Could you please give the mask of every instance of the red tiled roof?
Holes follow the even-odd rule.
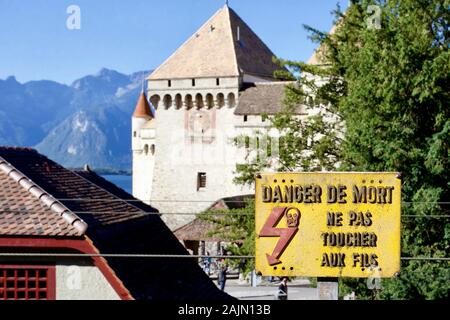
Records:
[[[61,203],[43,190],[35,183],[0,156],[0,180],[1,184],[0,193],[0,235],[55,236],[81,236],[85,233],[87,226],[80,218]],[[21,148],[3,148],[4,151],[13,152],[29,152],[33,153],[33,149]]]
[[[0,235],[42,236],[79,236],[80,234],[78,230],[67,222],[61,216],[54,212],[42,202],[27,191],[15,181],[0,170]]]
[[[101,188],[78,174],[63,167],[35,151],[36,150],[25,148],[20,148],[0,147],[0,156],[24,174],[46,192],[56,198],[65,206],[81,218],[88,224],[89,228],[108,225],[144,217],[146,213],[116,196],[106,190]]]
[[[153,118],[149,104],[145,95],[142,91],[139,98],[139,99],[136,105],[135,110],[133,114],[133,117],[138,117],[142,118],[151,119]]]

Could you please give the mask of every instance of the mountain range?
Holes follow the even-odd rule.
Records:
[[[152,71],[142,71],[127,75],[104,68],[94,75],[89,75],[75,81],[70,86],[56,82],[45,80],[20,83],[12,76],[0,81],[0,145],[19,146],[29,146],[34,147],[43,154],[67,167],[76,168],[88,164],[93,168],[131,170],[131,116],[141,90],[143,79]]]

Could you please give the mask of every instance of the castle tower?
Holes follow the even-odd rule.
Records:
[[[219,10],[174,53],[147,78],[147,91],[156,114],[157,122],[153,119],[141,127],[147,130],[147,126],[152,127],[152,139],[140,136],[133,163],[133,195],[143,200],[152,199],[151,204],[160,210],[163,218],[170,228],[174,229],[191,221],[195,216],[187,214],[200,212],[206,209],[216,200],[225,197],[253,193],[253,189],[233,184],[237,163],[244,162],[243,155],[238,152],[232,141],[236,134],[236,124],[242,122],[242,117],[235,114],[241,92],[249,83],[274,81],[273,73],[280,68],[272,60],[274,54],[233,10],[226,5]],[[143,156],[142,144],[153,141],[156,148],[154,156]],[[148,173],[153,170],[153,179],[150,183]]]
[[[151,195],[155,158],[154,156],[156,148],[155,141],[155,123],[156,121],[153,116],[147,98],[142,90],[134,112],[132,118],[132,144],[133,166],[133,192],[135,197],[144,200],[149,200]],[[135,174],[135,172],[139,172],[139,174]]]

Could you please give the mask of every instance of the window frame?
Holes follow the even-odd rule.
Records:
[[[54,264],[14,264],[0,263],[0,301],[3,300],[56,300],[56,268]],[[42,278],[38,271],[39,270],[46,270],[46,276]],[[18,288],[18,281],[25,281],[25,287]],[[46,298],[39,298],[39,292],[46,292]],[[18,274],[20,269],[25,271],[25,276],[20,277]],[[7,270],[13,270],[14,276],[12,277],[7,275]],[[14,292],[14,298],[8,298],[7,292]],[[18,292],[25,292],[25,298],[19,298]],[[30,281],[35,281],[36,287],[32,288],[29,285]],[[45,288],[39,286],[41,281],[45,281],[46,285]],[[34,292],[35,296],[33,299],[29,297],[29,292]],[[9,287],[7,283],[13,281],[14,283],[13,288]],[[34,271],[34,276],[29,275],[30,270]]]
[[[202,190],[200,189],[205,189],[207,184],[207,176],[206,172],[198,172],[197,175],[197,191]]]

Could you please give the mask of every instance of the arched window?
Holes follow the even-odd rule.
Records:
[[[214,99],[212,94],[207,94],[206,97],[206,104],[207,108],[213,108],[214,106]]]
[[[185,105],[187,109],[191,109],[193,106],[193,104],[192,95],[188,94],[185,97]]]
[[[160,101],[160,96],[158,95],[153,95],[150,99],[150,101],[154,108],[157,109]]]
[[[177,94],[175,97],[175,106],[178,110],[179,109],[182,107],[182,98],[181,94]]]
[[[163,100],[164,104],[164,106],[166,109],[170,108],[170,107],[172,104],[172,97],[169,95],[165,95]]]
[[[197,94],[195,99],[196,101],[196,107],[198,108],[202,108],[204,107],[203,98],[201,94]]]
[[[217,103],[219,108],[224,106],[225,102],[224,94],[223,93],[219,93],[217,96]]]
[[[229,93],[228,96],[228,107],[232,108],[235,107],[236,101],[235,102],[235,97],[234,93]]]
[[[149,146],[146,144],[144,147],[144,154],[147,155],[148,155],[149,150]]]
[[[155,144],[152,144],[150,148],[150,151],[153,156],[155,153]]]

